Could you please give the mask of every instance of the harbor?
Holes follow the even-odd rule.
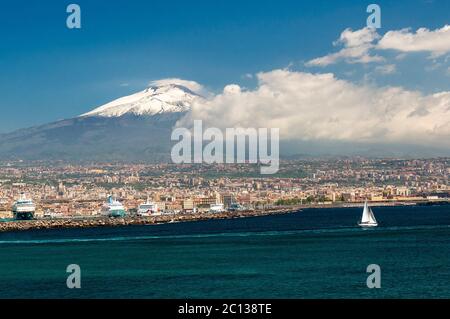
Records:
[[[190,222],[214,219],[226,219],[252,217],[285,214],[299,211],[299,207],[290,207],[288,208],[283,208],[264,210],[259,210],[232,212],[205,213],[187,214],[165,214],[146,216],[129,215],[121,217],[108,217],[104,216],[98,217],[84,217],[62,218],[45,218],[29,220],[15,220],[7,219],[0,223],[0,232],[7,232],[24,231],[42,229],[86,228],[107,227],[115,227],[137,225],[153,225],[166,223],[185,222]]]
[[[40,229],[88,228],[107,227],[116,227],[138,225],[153,225],[169,223],[188,222],[192,222],[206,220],[229,219],[254,217],[287,214],[294,213],[307,209],[320,209],[331,210],[339,208],[362,208],[366,209],[367,203],[336,203],[330,204],[297,205],[274,207],[264,209],[242,210],[233,211],[227,210],[215,211],[217,212],[209,211],[174,213],[163,213],[155,211],[146,213],[139,212],[135,213],[111,214],[106,214],[90,216],[54,217],[38,217],[28,220],[21,220],[10,218],[6,218],[0,219],[0,232],[7,232],[24,231]],[[450,205],[450,201],[437,201],[426,200],[413,202],[397,201],[371,203],[371,208],[382,207],[423,206],[445,206]]]

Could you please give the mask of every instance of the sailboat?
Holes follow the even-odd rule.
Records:
[[[363,212],[361,220],[358,225],[361,227],[377,227],[378,225],[373,212],[371,208],[368,206],[368,202],[366,201],[365,203]]]

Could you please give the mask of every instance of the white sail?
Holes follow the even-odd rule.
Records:
[[[377,224],[377,221],[371,208],[369,208],[369,222],[373,224]]]
[[[364,207],[363,213],[361,221],[361,223],[367,223],[371,222],[371,221],[370,214],[371,216],[370,210],[368,206],[368,204],[366,200]]]
[[[378,225],[373,212],[371,208],[369,208],[367,201],[366,201],[364,205],[364,208],[360,224],[359,225],[363,227],[373,227]]]

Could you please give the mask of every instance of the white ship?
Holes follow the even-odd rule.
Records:
[[[361,227],[377,227],[378,225],[377,221],[372,210],[368,205],[367,200],[364,205],[364,209],[363,211],[362,218],[358,225]]]
[[[212,213],[218,213],[225,212],[224,205],[225,204],[214,204],[210,205],[210,207],[209,212]]]
[[[118,201],[112,198],[114,197],[110,196],[109,196],[107,201],[103,206],[101,210],[101,215],[109,217],[124,217],[126,214],[124,206]]]
[[[137,211],[137,215],[140,216],[146,216],[157,215],[161,214],[158,211],[158,205],[155,203],[153,202],[149,202],[147,199],[147,202],[140,205],[139,206]]]
[[[34,215],[35,213],[36,207],[32,200],[31,199],[27,199],[24,194],[21,194],[20,198],[13,204],[12,209],[14,219],[19,220],[29,220],[34,219]]]

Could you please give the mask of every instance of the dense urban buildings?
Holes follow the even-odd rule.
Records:
[[[235,164],[196,165],[152,164],[71,164],[59,162],[27,162],[21,161],[0,163],[0,217],[6,218],[10,216],[12,205],[22,192],[35,201],[37,208],[36,216],[96,216],[108,196],[112,195],[123,203],[128,212],[135,213],[139,205],[149,200],[156,203],[160,212],[177,213],[207,211],[214,205],[223,204],[224,208],[239,207],[250,209],[278,206],[299,205],[324,205],[350,203],[359,203],[367,199],[373,202],[407,202],[441,200],[449,198],[450,190],[447,179],[450,173],[449,158],[423,159],[391,159],[337,158],[332,159],[309,159],[282,161],[277,175],[267,176],[260,175],[258,165]]]

